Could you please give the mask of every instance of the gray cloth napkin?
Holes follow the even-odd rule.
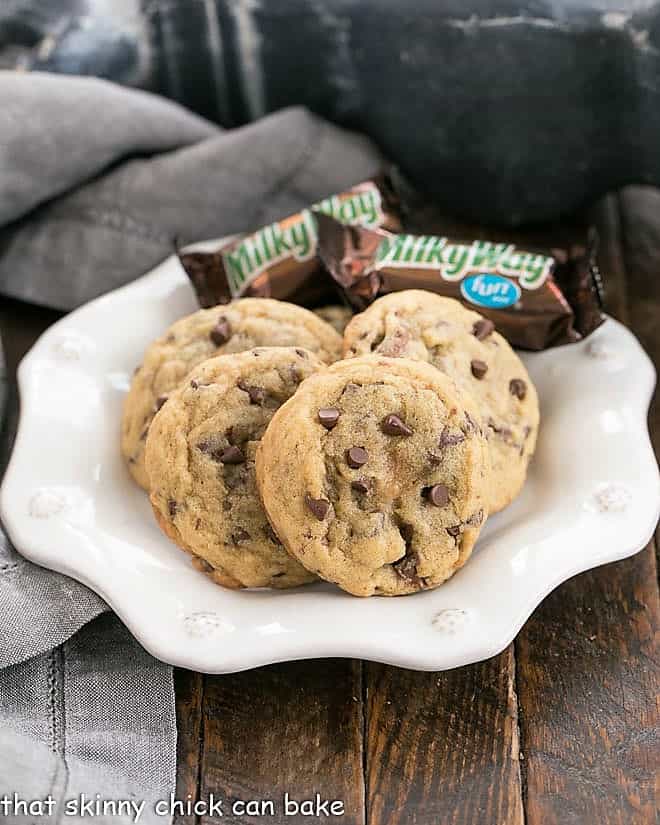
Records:
[[[301,109],[287,109],[241,129],[225,132],[170,102],[95,79],[0,72],[0,293],[67,310],[142,274],[172,252],[174,245],[258,227],[374,174],[382,163],[377,151],[366,139],[333,127]],[[71,823],[89,821],[90,809],[64,808],[90,800],[144,804],[138,822],[167,822],[169,817],[156,815],[153,804],[175,790],[176,732],[171,668],[151,658],[132,638],[99,597],[75,581],[29,563],[18,554],[4,535],[0,536],[0,821],[32,823],[43,819],[13,803],[45,800],[50,793],[58,803],[47,821]],[[4,465],[11,445],[16,403],[11,397],[2,440]],[[118,815],[94,815],[95,823],[134,822],[136,808]],[[4,793],[11,804],[3,808]]]

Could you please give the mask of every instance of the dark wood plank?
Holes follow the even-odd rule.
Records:
[[[623,244],[629,268],[630,292],[630,323],[657,368],[660,364],[660,331],[658,327],[660,310],[660,190],[650,187],[632,186],[624,189],[619,195],[621,207]],[[660,457],[660,411],[659,392],[657,386],[649,410],[649,428],[656,455]],[[656,563],[660,568],[660,538],[656,532]]]
[[[524,822],[518,754],[518,719],[514,680],[513,650],[511,645],[505,652],[486,662],[441,673],[418,673],[375,664],[365,664],[368,675],[367,720],[367,822],[374,825],[454,825],[497,823],[519,825]]]
[[[208,799],[210,792],[227,800],[223,818],[201,816],[202,825],[218,822],[227,825],[255,822],[254,818],[240,812],[232,813],[231,800],[273,800],[275,813],[263,818],[270,824],[338,821],[345,825],[364,825],[364,789],[362,760],[363,706],[361,696],[361,664],[350,660],[320,660],[276,665],[244,673],[206,679],[203,721],[203,767],[201,799]],[[345,815],[316,818],[305,816],[285,816],[282,804],[285,792],[294,800],[312,799],[317,792],[325,799],[344,802]]]
[[[176,697],[177,736],[177,768],[176,799],[187,805],[196,803],[199,798],[201,775],[202,733],[203,677],[199,673],[175,668],[174,675],[174,685]],[[182,810],[177,810],[174,817],[174,825],[196,825],[198,817],[192,812],[187,814],[187,806]]]
[[[660,190],[638,186],[625,188],[620,195],[622,231],[622,242],[627,266],[629,286],[629,323],[656,365],[660,365]],[[660,407],[657,390],[649,414],[651,436],[657,455],[660,455]]]
[[[529,825],[569,825],[573,823],[598,822],[604,825],[656,822],[654,787],[660,744],[657,733],[659,717],[654,703],[659,680],[657,631],[660,626],[660,611],[653,546],[633,558],[586,573],[564,584],[543,602],[522,630],[516,642],[517,682],[521,714],[521,735],[526,785],[526,820]],[[606,282],[609,311],[642,333],[642,272],[638,244],[625,239],[633,217],[617,196],[611,196],[598,212],[601,228],[601,266]],[[648,342],[658,351],[651,325],[647,325]],[[659,247],[651,244],[648,251],[657,257]]]
[[[544,601],[517,639],[518,687],[522,724],[521,734],[526,778],[526,820],[528,825],[566,825],[587,823],[651,825],[657,819],[653,784],[658,764],[657,710],[654,705],[660,675],[657,664],[658,605],[654,554],[649,549],[636,557],[586,573],[566,583]]]

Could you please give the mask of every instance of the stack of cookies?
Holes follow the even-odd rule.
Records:
[[[537,394],[521,361],[489,321],[453,300],[422,291],[403,291],[385,296],[354,317],[340,307],[313,311],[271,299],[249,298],[198,312],[177,322],[148,348],[125,403],[122,430],[122,453],[135,480],[148,491],[159,526],[179,546],[191,554],[195,565],[223,586],[288,588],[322,578],[355,595],[399,595],[436,587],[466,563],[488,515],[508,505],[521,489],[536,442],[539,419]]]

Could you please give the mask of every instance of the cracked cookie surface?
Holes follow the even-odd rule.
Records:
[[[142,364],[135,372],[123,409],[121,440],[121,452],[135,481],[146,490],[150,489],[144,461],[144,446],[149,426],[160,405],[196,365],[213,356],[241,352],[258,346],[297,346],[313,351],[323,362],[330,363],[340,357],[341,339],[335,330],[309,310],[289,303],[271,299],[248,298],[237,300],[229,304],[201,310],[176,322],[146,350]]]
[[[229,587],[292,587],[315,578],[287,553],[269,524],[257,493],[254,462],[257,445],[275,411],[296,392],[301,381],[323,367],[323,363],[312,353],[301,348],[258,348],[242,353],[209,359],[192,371],[182,386],[171,394],[152,422],[146,444],[146,466],[152,480],[151,501],[158,523],[166,534],[195,557],[196,565],[217,582]]]
[[[452,377],[461,388],[472,394],[480,411],[488,439],[491,457],[492,485],[488,503],[491,514],[501,510],[517,496],[525,481],[529,461],[535,449],[539,423],[539,408],[536,390],[522,362],[504,338],[494,330],[494,324],[477,313],[463,307],[458,301],[421,290],[408,290],[389,294],[379,299],[350,322],[344,334],[344,356],[348,358],[371,353],[426,361]]]
[[[274,416],[257,451],[257,482],[269,519],[290,553],[311,571],[356,595],[400,595],[440,585],[467,561],[487,514],[486,496],[490,472],[488,451],[475,403],[446,376],[427,364],[403,359],[369,356],[340,362],[306,380],[295,395]]]

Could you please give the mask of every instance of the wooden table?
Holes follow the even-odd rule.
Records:
[[[346,825],[464,825],[566,825],[587,823],[633,825],[657,821],[653,783],[660,765],[657,700],[659,677],[657,633],[660,615],[654,541],[634,558],[585,573],[563,584],[536,610],[511,646],[489,661],[443,673],[419,673],[362,661],[322,660],[275,665],[231,676],[211,677],[180,670],[175,673],[179,735],[177,798],[215,797],[281,801],[285,792],[297,800],[320,796],[344,802],[345,815],[326,818],[232,816],[225,805],[225,817],[179,815],[177,824],[338,821]],[[608,310],[634,330],[657,363],[660,355],[660,192],[631,188],[606,198],[594,212],[602,237],[600,260],[608,292]],[[59,315],[5,299],[0,305],[0,325],[11,371],[34,338]],[[660,407],[655,403],[649,416],[656,451],[660,437]]]

